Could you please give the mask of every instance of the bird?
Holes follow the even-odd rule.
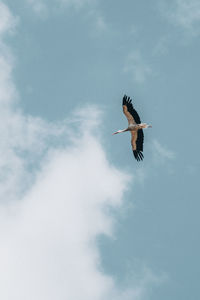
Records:
[[[132,103],[132,99],[128,96],[124,94],[122,102],[123,112],[125,115],[128,121],[128,127],[125,129],[114,132],[113,135],[124,132],[129,131],[130,131],[131,135],[131,142],[133,154],[136,160],[139,161],[143,160],[144,157],[143,152],[143,148],[144,136],[143,129],[150,128],[152,128],[152,126],[146,123],[141,123],[140,117],[139,116],[137,112],[134,108]]]

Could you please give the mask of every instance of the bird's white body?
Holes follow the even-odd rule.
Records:
[[[128,131],[136,131],[140,129],[142,129],[151,128],[152,126],[145,123],[141,123],[139,124],[129,124],[128,128],[121,130],[119,130],[113,133],[114,134],[116,134]]]

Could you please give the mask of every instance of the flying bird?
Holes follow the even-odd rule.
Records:
[[[137,112],[134,108],[132,104],[132,100],[128,96],[124,95],[122,103],[123,111],[128,121],[128,127],[125,129],[116,131],[112,134],[116,134],[128,131],[132,132],[131,133],[131,143],[134,156],[137,161],[143,160],[144,156],[143,155],[143,148],[144,136],[143,129],[147,128],[151,128],[152,126],[145,123],[141,123],[140,117],[139,116]]]

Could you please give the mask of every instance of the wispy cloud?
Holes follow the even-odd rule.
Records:
[[[100,11],[99,9],[98,9],[93,6],[88,11],[87,15],[88,19],[93,25],[91,31],[92,29],[92,35],[98,37],[100,33],[104,33],[110,31],[109,28],[109,26],[103,15]]]
[[[15,17],[13,17],[8,8],[4,3],[0,2],[0,32],[1,38],[4,33],[11,32],[14,30],[17,22],[17,18]]]
[[[136,51],[131,52],[128,56],[127,60],[126,60],[124,68],[124,72],[129,72],[134,81],[141,83],[145,82],[145,81],[149,76],[153,74],[151,67],[145,62],[142,56],[140,51],[136,50]]]
[[[25,1],[32,7],[35,12],[36,13],[41,16],[46,16],[49,10],[52,10],[53,7],[58,8],[58,7],[63,8],[70,8],[70,7],[75,9],[78,10],[86,6],[94,4],[97,1],[95,0],[47,0],[49,1],[43,0],[23,0]]]
[[[155,160],[161,162],[165,162],[167,160],[171,160],[175,158],[175,153],[172,151],[168,149],[162,145],[161,144],[158,140],[155,139],[153,142],[153,151]]]
[[[26,0],[29,5],[31,5],[31,6],[35,12],[41,16],[44,15],[42,16],[46,15],[46,14],[48,7],[44,0]],[[50,2],[49,4],[51,4]]]
[[[1,65],[0,82],[0,102],[1,106],[0,119],[1,138],[0,143],[0,164],[1,168],[0,181],[0,226],[2,230],[0,238],[0,286],[0,298],[8,300],[25,300],[29,299],[46,300],[63,299],[78,300],[105,300],[112,299],[123,300],[144,299],[148,284],[154,282],[154,277],[145,272],[142,280],[135,287],[127,288],[119,288],[112,277],[107,275],[102,271],[100,254],[96,240],[99,234],[112,235],[114,226],[114,218],[107,208],[117,209],[123,202],[123,196],[130,176],[109,163],[99,137],[94,132],[100,118],[99,111],[92,107],[90,117],[82,111],[74,115],[72,119],[58,123],[49,123],[39,118],[24,115],[16,101],[19,97],[12,79],[12,72],[14,65],[14,60],[11,54],[5,55],[4,50],[6,46],[3,40],[3,35],[8,33],[13,26],[15,19],[6,6],[1,3],[1,10],[0,26],[1,30],[0,43],[0,59]],[[79,126],[73,128],[72,123],[84,122],[84,133]]]
[[[174,0],[170,2],[166,1],[165,1],[163,6],[162,9],[163,14],[167,17],[170,22],[178,26],[188,33],[193,34],[191,35],[196,35],[200,34],[200,2],[197,0]]]
[[[169,35],[165,35],[167,36],[163,36],[156,42],[158,43],[155,43],[152,53],[154,56],[167,54],[169,49],[170,37]]]
[[[97,0],[49,0],[48,3],[44,0],[24,0],[32,9],[36,15],[38,15],[40,18],[45,19],[53,12],[59,10],[67,10],[72,9],[78,13],[82,12],[83,9],[86,8],[84,11],[85,15],[88,16],[90,21],[93,25],[92,27],[94,31],[94,35],[97,36],[101,33],[102,33],[108,30],[108,25],[104,17],[99,10],[99,9],[96,8]]]
[[[82,6],[95,3],[98,0],[60,0],[58,1],[66,5],[73,6],[76,8],[81,8]]]
[[[103,17],[99,15],[97,18],[96,22],[97,26],[97,29],[101,31],[105,31],[107,29],[107,25]]]

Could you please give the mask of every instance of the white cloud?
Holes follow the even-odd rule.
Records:
[[[6,47],[2,38],[13,26],[14,19],[6,6],[1,3],[1,11],[0,26],[1,30],[0,43],[0,61],[1,65],[0,82],[0,102],[1,106],[0,119],[0,129],[1,133],[0,146],[0,225],[2,229],[0,239],[0,298],[4,300],[53,300],[57,299],[82,300],[104,300],[113,299],[124,300],[143,299],[148,283],[154,281],[154,277],[144,273],[144,278],[134,287],[127,289],[118,288],[112,277],[105,274],[102,269],[100,255],[97,243],[97,239],[100,234],[113,235],[114,221],[109,209],[116,209],[123,204],[123,194],[129,179],[128,175],[117,169],[108,162],[99,138],[95,131],[100,117],[98,110],[91,108],[89,120],[83,110],[68,121],[64,121],[58,124],[51,124],[41,119],[25,115],[20,110],[16,102],[18,96],[12,78],[12,70],[15,62],[10,52],[7,56],[4,51]],[[83,125],[84,131],[78,126],[72,124]]]
[[[12,33],[17,23],[17,18],[14,18],[7,7],[7,6],[0,2],[0,99],[1,109],[3,109],[5,105],[11,104],[10,103],[11,99],[15,97],[16,99],[16,93],[14,85],[13,86],[11,75],[12,71],[12,67],[14,63],[14,60],[12,56],[8,47],[7,48],[4,42],[3,43],[5,33]]]
[[[69,148],[57,149],[50,152],[32,187],[20,201],[10,208],[7,204],[1,207],[1,226],[5,230],[0,239],[0,259],[2,267],[0,273],[1,288],[0,295],[2,299],[55,299],[107,299],[117,290],[112,279],[101,272],[100,257],[96,243],[96,239],[99,234],[112,234],[112,218],[105,210],[120,205],[127,178],[125,174],[118,171],[109,165],[99,141],[88,132]]]
[[[25,0],[27,1],[30,6],[31,4],[31,6],[36,13],[42,16],[45,16],[47,12],[47,7],[48,9],[47,3],[44,3],[47,1],[41,0]],[[50,0],[49,3],[51,6]]]
[[[136,25],[131,25],[130,32],[131,35],[136,36],[138,35],[138,29]]]
[[[8,8],[4,3],[0,2],[0,35],[4,34],[4,33],[9,31],[9,32],[13,30],[14,29],[17,22],[17,18],[14,18],[10,12]]]
[[[74,6],[75,8],[79,8],[85,5],[92,4],[96,2],[96,0],[57,0],[60,2],[66,5],[70,6]]]
[[[107,29],[107,25],[103,17],[102,16],[98,16],[96,21],[97,27],[98,30],[103,31]]]
[[[97,0],[48,0],[48,2],[45,0],[25,0],[35,13],[35,14],[44,19],[52,12],[59,10],[67,10],[71,8],[78,12],[82,11],[83,8],[86,8],[86,16],[88,16],[93,25],[91,30],[94,30],[95,36],[99,34],[108,30],[108,25],[105,20],[105,19],[98,9],[96,9],[95,5],[97,2]]]
[[[112,33],[110,26],[105,18],[102,14],[101,11],[94,6],[91,6],[88,10],[86,14],[86,17],[90,24],[92,24],[92,26],[90,26],[90,32],[94,38],[99,38],[99,35],[100,37],[102,33]]]
[[[62,7],[62,8],[67,7],[67,8],[71,7],[78,10],[84,7],[85,6],[93,4],[97,1],[95,0],[47,0],[25,0],[33,9],[38,15],[42,16],[46,16],[47,12],[53,8],[57,8],[55,9]]]
[[[164,2],[163,11],[163,13],[167,16],[170,21],[181,28],[185,31],[193,35],[196,35],[200,33],[200,4],[199,0],[174,0],[171,2]]]
[[[154,157],[156,161],[163,162],[167,160],[171,160],[175,158],[175,153],[165,147],[158,142],[159,141],[155,139],[153,142],[153,149]]]
[[[134,81],[139,82],[137,83],[142,83],[153,73],[151,67],[144,61],[142,56],[140,52],[136,50],[132,52],[131,52],[128,57],[125,64],[124,68],[124,72],[126,72],[130,73]]]
[[[167,36],[163,36],[156,42],[158,43],[155,43],[153,50],[153,54],[154,56],[167,54],[169,49],[170,37],[168,34]]]

